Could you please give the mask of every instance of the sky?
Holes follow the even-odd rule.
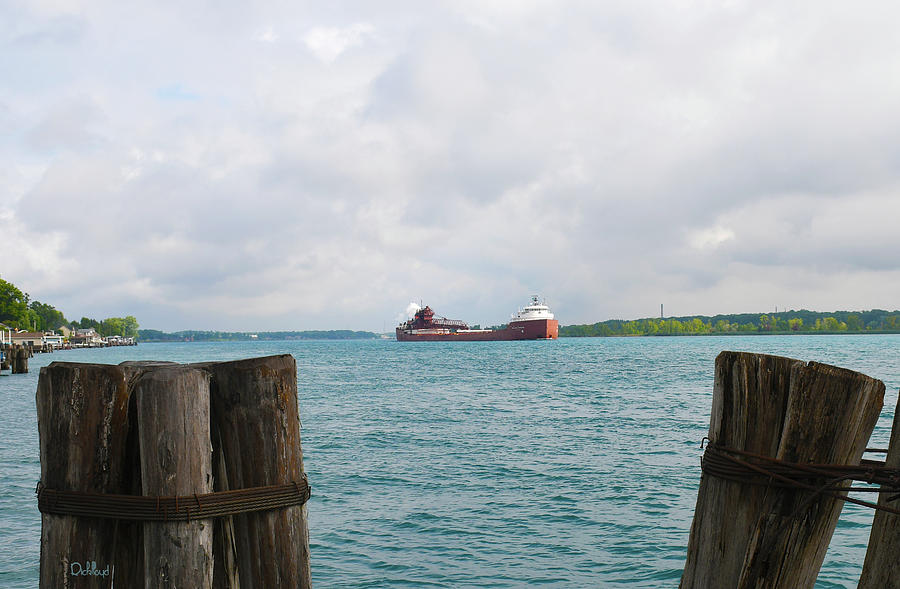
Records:
[[[0,276],[72,318],[136,315],[142,328],[253,331],[324,329],[391,330],[412,302],[425,302],[442,315],[484,325],[502,323],[534,293],[546,299],[562,325],[658,315],[662,303],[668,316],[804,309],[826,311],[900,308],[900,34],[900,3],[807,1],[622,1],[508,0],[287,2],[84,2],[77,0],[0,0]]]

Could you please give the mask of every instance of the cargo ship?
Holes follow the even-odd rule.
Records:
[[[532,296],[531,303],[513,315],[506,326],[496,329],[470,329],[466,322],[436,316],[433,310],[428,306],[417,310],[414,317],[400,324],[396,329],[396,340],[401,341],[494,341],[558,339],[558,322],[547,305],[539,301],[538,296]]]

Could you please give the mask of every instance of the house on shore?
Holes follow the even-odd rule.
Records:
[[[98,334],[94,328],[88,328],[84,329],[78,329],[68,338],[73,347],[100,347],[104,346],[103,338]]]
[[[37,332],[22,331],[18,332],[12,332],[10,336],[10,343],[17,345],[21,345],[39,350],[43,350],[48,348],[59,349],[62,347],[63,337],[52,332]]]
[[[39,348],[43,347],[43,338],[44,334],[40,332],[18,331],[20,332],[13,332],[11,336],[11,343],[15,345],[22,345],[28,347]]]

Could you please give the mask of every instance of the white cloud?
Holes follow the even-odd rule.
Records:
[[[280,37],[276,31],[272,27],[268,27],[254,35],[254,40],[264,43],[274,43],[278,41]]]
[[[695,249],[701,250],[710,249],[716,249],[724,243],[735,239],[735,234],[733,230],[728,227],[715,226],[690,232],[688,238],[689,244]]]
[[[331,27],[316,27],[310,30],[304,35],[303,40],[308,49],[319,59],[326,63],[332,63],[342,54],[351,48],[361,46],[367,38],[373,34],[375,29],[371,24],[363,23],[356,23],[348,27],[343,28]]]
[[[4,279],[15,282],[13,277],[28,276],[26,291],[31,291],[34,299],[43,300],[42,292],[58,290],[64,284],[66,271],[73,267],[73,262],[64,255],[68,239],[67,233],[60,231],[40,231],[28,230],[11,211],[0,211],[0,240],[4,245],[3,266],[2,270]]]
[[[0,227],[16,239],[17,263],[4,262],[3,277],[75,316],[135,314],[146,327],[244,329],[350,328],[380,330],[408,300],[422,300],[448,315],[480,323],[500,322],[532,292],[546,294],[563,324],[656,314],[660,302],[686,313],[766,310],[775,304],[832,307],[896,306],[889,297],[898,284],[897,234],[900,140],[894,134],[900,90],[893,57],[900,47],[891,25],[900,9],[888,2],[866,11],[843,5],[759,3],[649,5],[639,2],[535,2],[317,5],[296,9],[258,5],[226,5],[213,13],[189,5],[175,12],[154,5],[0,6],[0,29],[8,67],[0,84]]]

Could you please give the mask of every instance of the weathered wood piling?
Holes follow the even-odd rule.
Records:
[[[45,488],[100,494],[140,494],[140,477],[131,456],[134,446],[126,443],[131,431],[130,391],[123,371],[115,366],[91,364],[53,363],[40,372],[36,397],[38,426],[40,442],[41,484]],[[135,538],[141,529],[134,524],[109,519],[42,513],[40,588],[97,586],[97,578],[115,580],[119,586],[138,586],[133,566],[142,569],[143,555]],[[92,569],[93,562],[101,573],[95,575],[81,574]]]
[[[205,494],[213,491],[209,419],[210,404],[209,389],[209,375],[204,371],[184,366],[164,366],[142,373],[135,387],[139,439],[142,488],[144,496],[161,496]],[[210,587],[212,583],[213,559],[213,522],[206,520],[195,521],[145,522],[143,532],[145,568],[144,587]]]
[[[11,346],[7,349],[8,361],[12,374],[24,374],[28,373],[28,360],[33,354],[30,353],[30,349],[22,345],[16,344]]]
[[[885,510],[878,510],[875,514],[867,550],[858,589],[900,589],[900,526],[900,514],[892,513]],[[885,460],[885,467],[900,470],[900,399],[895,410],[891,436]],[[900,507],[897,493],[881,493],[877,504],[882,507]]]
[[[117,586],[126,587],[309,587],[309,554],[305,504],[308,488],[303,470],[294,358],[287,355],[233,362],[181,365],[159,362],[130,362],[115,366],[53,362],[40,373],[37,396],[42,471],[38,502],[42,512],[40,588]]]
[[[735,587],[740,588],[804,588],[813,586],[843,505],[842,480],[828,481],[815,465],[858,465],[882,407],[885,384],[864,375],[832,366],[758,354],[723,352],[717,357],[707,452],[688,547],[687,560],[681,581],[681,588]],[[802,473],[800,481],[781,475],[768,465],[770,459],[787,463]],[[838,491],[822,492],[836,484]]]
[[[295,363],[291,355],[215,364],[209,367],[213,376],[211,392],[213,412],[212,422],[217,434],[214,438],[214,448],[221,457],[226,475],[218,479],[231,485],[220,490],[292,483],[303,476],[297,397],[297,383]],[[237,562],[241,587],[310,587],[307,519],[304,505],[282,510],[242,514],[233,517],[234,535],[238,555]]]

